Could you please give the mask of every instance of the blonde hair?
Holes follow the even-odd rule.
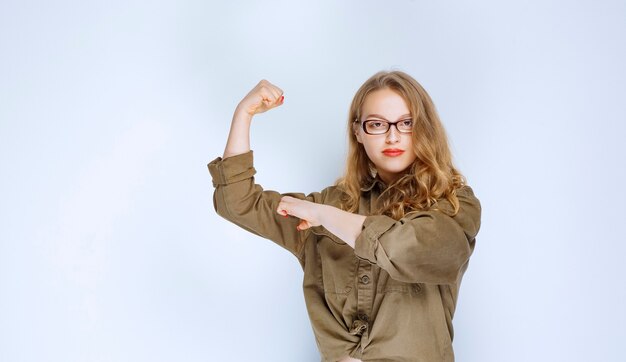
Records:
[[[403,175],[381,192],[381,204],[377,213],[389,216],[397,220],[403,217],[407,212],[430,209],[439,199],[446,198],[453,207],[452,216],[458,214],[459,206],[456,190],[466,184],[465,178],[454,166],[445,131],[430,96],[418,82],[406,73],[399,71],[381,71],[369,78],[358,90],[353,99],[349,110],[348,121],[349,149],[344,176],[337,181],[337,185],[343,190],[342,208],[353,213],[358,210],[362,189],[374,182],[374,165],[369,159],[363,146],[356,138],[354,124],[360,120],[362,107],[367,95],[376,90],[387,88],[399,94],[406,102],[413,120],[413,130],[411,134],[416,159]]]

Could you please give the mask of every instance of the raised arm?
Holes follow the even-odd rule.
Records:
[[[276,86],[265,80],[261,80],[241,101],[238,105],[234,113],[226,146],[224,151],[223,158],[227,158],[233,156],[245,153],[250,151],[250,126],[254,115],[282,105],[284,101],[283,91]]]
[[[267,111],[282,104],[284,100],[281,89],[262,79],[238,105],[233,118],[227,143],[223,157],[219,157],[209,163],[208,168],[212,176],[215,189],[213,197],[214,207],[219,215],[239,226],[255,234],[271,240],[289,251],[302,260],[304,239],[302,233],[299,233],[296,227],[299,221],[293,217],[285,217],[275,212],[281,198],[287,195],[296,199],[307,200],[313,202],[322,202],[323,193],[313,193],[306,195],[299,193],[282,194],[269,190],[265,190],[259,185],[255,183],[254,176],[256,171],[253,165],[253,153],[250,149],[249,136],[250,126],[252,118],[255,114]]]

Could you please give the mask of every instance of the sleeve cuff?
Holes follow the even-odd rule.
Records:
[[[212,178],[213,186],[224,185],[230,184],[236,182],[252,177],[256,172],[253,166],[253,150],[245,153],[225,158],[218,157],[212,161],[207,166]]]
[[[380,236],[392,227],[397,221],[385,215],[373,215],[371,216],[367,216],[364,222],[362,231],[355,241],[355,254],[360,258],[368,261],[373,264],[376,264],[377,260],[376,255],[376,251],[379,244],[378,240]]]

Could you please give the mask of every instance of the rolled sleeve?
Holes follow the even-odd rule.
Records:
[[[379,244],[379,237],[392,228],[396,221],[388,217],[380,215],[366,217],[363,226],[362,231],[355,241],[355,254],[359,257],[368,261],[374,264],[376,263],[376,251]]]
[[[225,185],[244,180],[256,175],[256,171],[253,166],[253,150],[245,153],[225,158],[218,157],[209,163],[207,166],[212,177],[212,182],[214,187],[221,185]]]

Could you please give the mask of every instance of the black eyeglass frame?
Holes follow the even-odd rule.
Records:
[[[407,120],[407,119],[400,120],[395,122],[391,122],[384,120],[369,120],[361,121],[355,118],[354,123],[359,122],[361,123],[361,127],[366,134],[371,135],[380,135],[387,134],[389,131],[392,125],[395,126],[396,130],[400,133],[404,134],[408,134],[412,133],[412,129],[408,131],[403,131],[398,128],[397,123],[403,122]],[[385,132],[379,133],[371,133],[366,130],[366,125],[365,127],[366,122],[382,122],[386,124],[387,124],[387,128]],[[412,118],[411,121],[413,122]]]

